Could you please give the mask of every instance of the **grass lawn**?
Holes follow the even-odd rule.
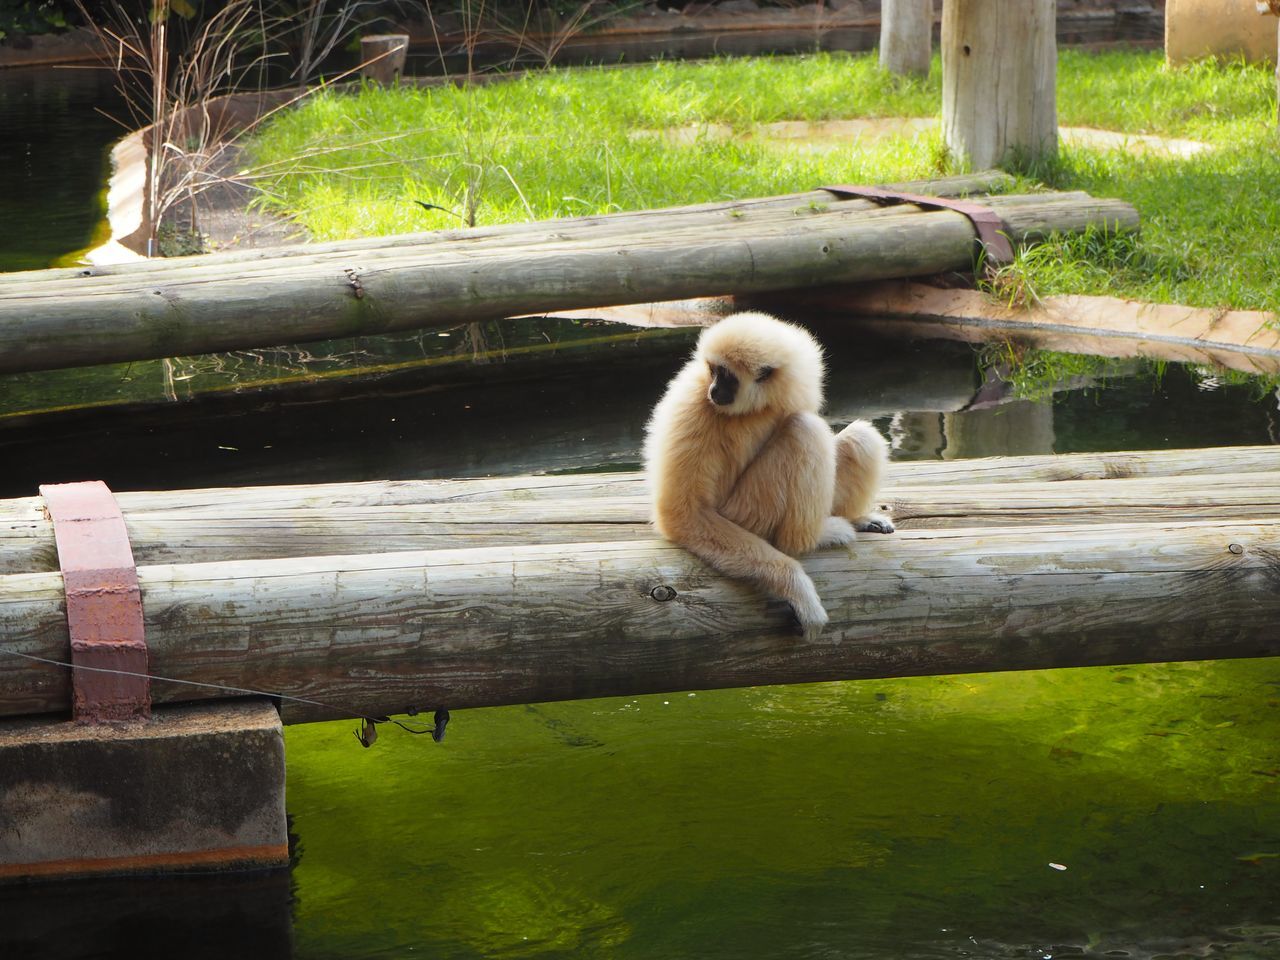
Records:
[[[704,135],[677,142],[652,132],[714,122],[745,133],[761,122],[936,115],[940,112],[940,70],[937,61],[928,80],[900,80],[881,73],[873,55],[820,54],[809,56],[660,63],[617,69],[552,70],[467,88],[377,89],[322,94],[272,121],[253,141],[246,156],[263,178],[264,204],[297,218],[315,237],[325,239],[574,215],[807,190],[828,182],[882,182],[958,172],[937,135],[894,138],[827,153]],[[1206,141],[1215,148],[1190,158],[1084,147],[1065,147],[1055,165],[1026,173],[1052,186],[1127,199],[1143,213],[1144,231],[1138,239],[1077,238],[1041,245],[1017,265],[1035,293],[1098,293],[1198,305],[1280,310],[1280,143],[1275,130],[1275,80],[1270,68],[1230,64],[1167,69],[1158,50],[1090,54],[1063,49],[1058,70],[1059,123]],[[425,211],[415,200],[445,209]]]

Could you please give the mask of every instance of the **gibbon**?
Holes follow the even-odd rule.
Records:
[[[807,638],[814,639],[829,619],[813,583],[795,557],[821,547],[853,542],[856,530],[892,533],[893,523],[872,509],[888,453],[887,443],[870,423],[856,420],[835,436],[817,412],[823,404],[824,366],[821,347],[806,330],[763,313],[749,312],[730,315],[702,333],[692,359],[671,381],[647,424],[645,464],[659,534],[686,548],[725,575],[749,581],[773,597],[788,601]]]

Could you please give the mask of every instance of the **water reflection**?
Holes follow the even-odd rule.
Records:
[[[125,132],[120,122],[99,111],[122,113],[111,72],[75,66],[0,70],[0,222],[8,228],[0,232],[0,271],[35,269],[51,266],[105,238],[105,187],[109,170],[109,145]]]

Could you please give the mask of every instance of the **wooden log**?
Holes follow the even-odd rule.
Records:
[[[932,52],[933,0],[884,0],[881,6],[881,22],[879,60],[881,67],[893,74],[927,76],[930,69]]]
[[[129,493],[118,494],[138,564],[149,564],[529,544],[620,541],[651,538],[648,494],[642,475],[627,473],[560,477],[523,477],[462,481],[408,481]],[[1280,447],[1209,450],[892,464],[882,500],[903,528],[946,526],[1105,523],[1119,518],[1160,522],[1280,516]],[[0,575],[57,570],[57,558],[52,529],[39,497],[0,501]]]
[[[556,499],[451,500],[413,503],[336,505],[315,494],[309,504],[259,503],[247,496],[217,504],[126,509],[126,523],[136,563],[145,565],[295,557],[563,543],[652,540],[650,501],[639,480],[628,485],[628,496],[603,495]],[[887,487],[881,500],[901,529],[1083,524],[1241,519],[1280,517],[1280,472],[1273,473],[1124,479]],[[30,498],[25,516],[0,521],[0,575],[58,569],[52,526],[41,514],[38,499]]]
[[[805,218],[755,224],[717,218],[705,228],[598,239],[586,233],[571,240],[530,247],[470,249],[448,245],[383,254],[371,267],[358,258],[338,262],[299,256],[257,262],[253,271],[204,258],[198,274],[173,281],[147,274],[123,289],[106,279],[102,296],[95,295],[95,278],[82,279],[74,292],[43,287],[39,298],[10,291],[0,297],[0,373],[219,351],[484,320],[538,311],[730,293],[747,293],[897,276],[923,275],[970,266],[974,253],[973,228],[962,214],[905,207],[868,211],[841,200]],[[1050,198],[997,204],[1015,240],[1087,226],[1134,229],[1137,212],[1120,201],[1057,202]]]
[[[408,35],[400,34],[362,36],[360,40],[361,76],[365,79],[386,86],[397,85],[404,70],[409,39]]]
[[[23,290],[31,291],[36,283],[66,280],[74,281],[110,276],[168,275],[183,264],[217,262],[221,264],[244,263],[287,256],[365,252],[463,240],[472,242],[530,234],[550,238],[603,227],[625,226],[628,230],[642,230],[656,220],[666,227],[679,226],[682,222],[720,215],[738,220],[781,210],[795,212],[830,203],[834,197],[827,191],[815,190],[797,194],[704,203],[657,210],[646,209],[596,215],[464,229],[443,230],[292,245],[270,248],[249,248],[187,258],[154,259],[117,264],[24,271],[0,275],[0,295],[21,295]],[[883,184],[885,188],[928,195],[956,197],[1007,192],[1015,182],[1011,176],[997,169],[968,174]],[[872,209],[874,204],[863,202],[863,209]]]
[[[191,684],[214,684],[283,694],[281,705],[286,722],[452,708],[781,683],[1280,654],[1280,521],[910,531],[820,553],[804,562],[833,619],[823,636],[810,644],[791,633],[787,612],[739,582],[717,576],[684,550],[659,542],[560,545],[143,567],[139,570],[153,674],[187,683],[153,682],[156,702],[207,698],[224,692]],[[23,657],[65,661],[68,643],[60,575],[39,572],[0,579],[0,715],[64,711],[69,695],[67,671]]]
[[[1044,160],[1057,153],[1055,0],[947,0],[942,11],[943,131],[946,144],[955,156],[979,167],[1002,165],[1015,156],[1020,162]]]

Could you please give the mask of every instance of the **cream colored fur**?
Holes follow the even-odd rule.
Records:
[[[821,348],[807,331],[762,313],[738,313],[703,332],[693,358],[672,380],[648,423],[645,456],[657,530],[725,574],[750,581],[769,594],[789,602],[807,636],[815,637],[829,618],[813,584],[795,557],[821,546],[847,544],[855,538],[855,527],[892,532],[890,521],[873,513],[874,497],[888,455],[886,442],[870,424],[857,420],[835,437],[820,416],[824,370]],[[738,388],[731,404],[719,405],[711,401],[712,367],[724,367],[737,377]],[[766,366],[773,369],[762,382],[758,379]]]

